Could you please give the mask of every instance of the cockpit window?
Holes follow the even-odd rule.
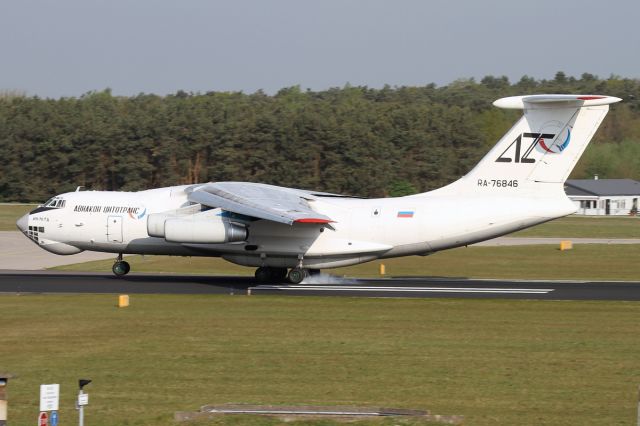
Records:
[[[56,208],[64,208],[65,204],[66,204],[66,200],[63,199],[58,197],[54,197],[47,201],[43,206],[43,207]]]

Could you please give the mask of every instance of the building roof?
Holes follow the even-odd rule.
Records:
[[[621,195],[640,196],[640,182],[630,179],[571,179],[566,181],[565,186],[565,191],[567,195],[582,196],[612,196]]]

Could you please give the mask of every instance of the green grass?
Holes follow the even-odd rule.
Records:
[[[61,383],[61,424],[73,424],[77,419],[73,404],[78,377],[94,380],[87,388],[91,398],[85,416],[88,425],[171,425],[174,411],[191,411],[210,403],[241,402],[263,404],[366,405],[405,408],[430,409],[433,413],[465,415],[467,425],[611,425],[634,424],[639,377],[638,358],[640,351],[640,304],[627,302],[568,302],[422,299],[385,299],[248,296],[184,296],[132,295],[130,308],[117,309],[115,295],[48,295],[20,296],[2,295],[0,301],[2,316],[1,368],[20,375],[9,383],[9,424],[22,425],[34,424],[38,411],[38,386],[42,383]],[[221,419],[214,424],[275,424],[273,420]],[[315,425],[331,423],[307,422]]]
[[[379,263],[385,263],[388,276],[440,276],[453,277],[537,279],[585,279],[638,280],[640,276],[640,245],[595,245],[576,245],[573,250],[561,251],[554,245],[499,247],[477,247],[461,248],[445,251],[426,257],[410,257],[390,259],[327,271],[334,274],[358,277],[377,276]],[[188,258],[157,256],[131,256],[126,259],[131,263],[133,272],[191,273],[214,275],[253,275],[254,269],[237,266],[220,259],[210,258]],[[57,267],[53,269],[68,271],[110,271],[113,261],[105,260]]]
[[[34,209],[37,205],[17,204],[2,204],[0,207],[0,231],[17,231],[16,225],[16,221],[22,216],[26,213]]]
[[[640,238],[640,217],[614,216],[605,217],[579,216],[574,215],[549,222],[512,234],[509,236],[526,237],[597,238]]]

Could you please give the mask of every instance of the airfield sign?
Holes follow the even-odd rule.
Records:
[[[59,408],[59,394],[60,384],[44,384],[40,386],[40,412],[53,411],[57,411]]]
[[[48,426],[48,417],[47,412],[44,412],[44,411],[39,414],[38,422],[38,426]]]
[[[89,401],[89,395],[84,393],[82,393],[78,395],[78,399],[77,402],[78,406],[81,406],[88,405]]]

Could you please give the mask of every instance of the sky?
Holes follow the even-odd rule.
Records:
[[[274,93],[284,87],[298,85],[303,89],[322,90],[347,84],[371,87],[436,84],[442,86],[458,79],[505,75],[515,83],[525,74],[538,79],[552,79],[558,70],[577,77],[586,72],[605,78],[611,75],[640,78],[640,0],[387,0],[179,0],[1,0],[0,13],[0,90],[15,90],[42,97],[79,96],[87,92],[110,88],[114,94],[128,96],[143,93],[167,94],[182,90],[189,92],[233,91]]]

